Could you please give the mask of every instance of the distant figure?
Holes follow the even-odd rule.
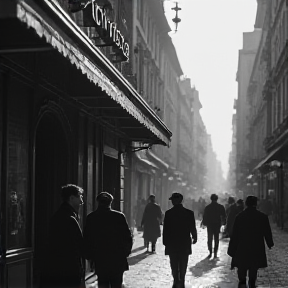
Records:
[[[206,203],[205,199],[204,199],[201,197],[199,197],[198,204],[198,216],[199,218],[203,218],[204,208],[205,210]]]
[[[131,233],[127,222],[125,216],[122,212],[116,211],[111,209],[111,204],[113,200],[113,196],[106,192],[102,192],[97,195],[98,208],[87,216],[86,225],[84,229],[84,239],[86,259],[92,261],[96,273],[98,277],[98,288],[121,288],[122,286],[124,271],[129,270],[127,259],[131,252],[133,242]]]
[[[257,273],[258,269],[267,267],[267,261],[265,249],[265,241],[270,250],[274,245],[268,216],[256,209],[257,203],[257,197],[253,196],[247,196],[245,203],[247,207],[243,212],[241,212],[237,215],[234,223],[232,235],[228,247],[228,255],[232,257],[231,268],[237,267],[238,269],[239,287],[246,284],[246,277],[248,271],[249,281],[249,288],[256,288]]]
[[[83,267],[84,253],[83,238],[81,229],[78,222],[79,219],[78,214],[80,206],[83,205],[83,189],[73,184],[69,184],[62,187],[62,196],[63,202],[57,212],[53,216],[50,222],[47,253],[43,268],[41,272],[41,282],[40,287],[51,288],[80,288],[84,281],[84,265]]]
[[[145,199],[138,199],[137,204],[135,211],[136,219],[136,227],[139,232],[141,229],[141,223],[144,211],[146,204],[146,203]]]
[[[191,243],[196,244],[197,240],[197,232],[195,223],[194,212],[190,210],[183,207],[182,203],[183,199],[183,195],[175,191],[169,199],[172,201],[173,207],[165,213],[163,229],[163,243],[165,247],[165,255],[169,255],[170,260],[170,264],[173,278],[174,278],[173,287],[183,288],[185,283],[185,278],[187,267],[189,255],[192,254]],[[192,235],[193,243],[191,240],[191,234]]]
[[[227,237],[231,237],[233,227],[235,219],[237,215],[238,214],[244,210],[244,202],[242,199],[238,199],[236,203],[233,203],[230,207],[228,216],[226,211],[227,220],[226,229]]]
[[[236,209],[236,205],[234,197],[230,196],[229,196],[227,201],[227,205],[225,205],[226,216],[228,220],[228,216],[229,216],[231,209],[232,211]],[[229,231],[231,234],[232,230],[232,226],[231,228],[230,223],[227,222],[224,229],[223,238],[228,238],[229,236]],[[234,214],[233,212],[232,214]]]
[[[162,213],[161,209],[159,205],[155,203],[155,195],[151,194],[149,197],[149,203],[146,205],[141,223],[141,226],[144,226],[144,231],[143,236],[145,245],[147,249],[147,252],[149,252],[149,243],[151,242],[152,249],[152,253],[156,253],[156,244],[157,240],[161,235],[160,224],[162,221]]]
[[[210,198],[211,199],[211,203],[206,206],[204,212],[202,223],[203,225],[207,227],[207,236],[208,240],[207,242],[209,253],[208,257],[209,259],[212,255],[212,247],[213,237],[214,239],[214,258],[217,258],[217,256],[219,245],[219,237],[220,229],[222,225],[226,224],[226,215],[224,206],[218,203],[217,204],[218,197],[216,194],[212,194]]]

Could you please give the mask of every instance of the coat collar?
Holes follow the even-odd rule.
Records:
[[[65,202],[63,202],[61,206],[62,209],[66,211],[68,211],[66,212],[72,216],[74,216],[77,220],[77,221],[79,220],[79,216],[77,212],[75,210],[69,203]]]

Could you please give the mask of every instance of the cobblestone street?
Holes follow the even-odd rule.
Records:
[[[231,258],[226,254],[229,240],[225,239],[220,240],[219,253],[219,258],[215,259],[207,259],[208,252],[207,247],[206,229],[202,230],[199,226],[199,221],[197,221],[198,240],[197,244],[192,247],[193,250],[189,260],[186,277],[186,288],[237,288],[237,278],[236,269],[232,271],[230,269]],[[142,232],[135,232],[133,250],[128,260],[129,262],[130,270],[125,272],[124,277],[124,288],[171,288],[173,283],[169,262],[169,257],[164,255],[164,247],[162,244],[162,238],[158,239],[156,250],[156,254],[146,253],[143,243]],[[259,270],[257,285],[258,288],[270,288],[283,287],[288,288],[288,276],[287,272],[288,254],[288,233],[280,230],[276,226],[272,225],[275,246],[267,252],[269,267],[265,269]]]

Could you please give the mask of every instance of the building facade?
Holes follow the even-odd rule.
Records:
[[[85,220],[85,216],[96,208],[96,195],[103,190],[110,192],[114,197],[113,208],[124,212],[129,220],[131,213],[131,158],[132,150],[147,145],[170,145],[171,132],[163,122],[128,81],[130,74],[126,73],[131,41],[128,36],[131,25],[128,21],[131,1],[105,1],[105,8],[102,1],[94,1],[82,10],[66,1],[20,1],[4,1],[0,3],[1,38],[0,51],[0,163],[1,249],[0,282],[1,287],[36,287],[39,279],[39,260],[45,245],[49,219],[61,203],[60,186],[70,183],[82,186],[85,192],[85,202],[80,215],[82,227]],[[109,32],[105,23],[107,19],[111,19]],[[137,148],[133,143],[140,143]]]
[[[238,67],[237,75],[238,89],[238,96],[236,110],[236,140],[237,138],[236,147],[236,183],[238,191],[243,191],[244,194],[247,193],[247,183],[246,178],[248,173],[249,176],[249,142],[247,137],[249,125],[248,121],[249,111],[249,105],[247,97],[247,91],[249,84],[249,82],[258,48],[262,32],[262,30],[256,27],[253,32],[249,32],[243,33],[243,49],[239,50]]]

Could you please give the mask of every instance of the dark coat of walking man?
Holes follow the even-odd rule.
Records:
[[[267,261],[265,249],[265,241],[269,249],[270,249],[274,246],[272,234],[268,216],[256,209],[257,205],[257,197],[253,196],[247,196],[245,203],[247,208],[236,216],[231,237],[228,248],[228,255],[232,257],[231,268],[237,267],[238,269],[239,287],[245,287],[247,272],[249,277],[249,288],[256,288],[257,273],[258,269],[267,267]]]
[[[106,192],[102,192],[97,196],[98,208],[87,216],[86,223],[84,230],[84,239],[86,259],[91,260],[94,266],[95,272],[98,277],[98,288],[121,288],[122,286],[124,271],[129,270],[127,259],[131,252],[133,241],[131,233],[125,216],[122,212],[116,211],[111,209],[111,204],[113,200],[113,196]]]
[[[203,221],[202,219],[202,224],[207,227],[207,238],[208,238],[207,242],[209,253],[208,257],[209,259],[212,255],[212,251],[213,237],[214,239],[214,258],[217,258],[217,254],[219,246],[219,235],[221,226],[226,224],[226,215],[224,206],[218,203],[217,204],[218,198],[217,194],[212,194],[210,198],[211,199],[211,203],[206,206],[204,210]]]
[[[144,226],[144,231],[143,235],[144,241],[148,253],[149,245],[150,241],[151,243],[152,249],[152,253],[155,253],[157,240],[161,235],[160,224],[162,220],[162,212],[160,206],[156,203],[155,202],[155,195],[151,194],[149,197],[149,202],[146,206],[143,215],[142,219],[141,226]]]
[[[50,222],[48,241],[48,246],[46,258],[43,265],[41,273],[41,280],[40,287],[51,288],[76,288],[83,287],[82,285],[84,277],[83,258],[84,260],[83,238],[81,229],[78,222],[78,214],[80,206],[83,205],[83,189],[73,184],[69,184],[62,187],[62,196],[63,202],[58,211],[53,216]]]
[[[195,223],[194,212],[190,210],[183,207],[182,203],[183,199],[183,195],[180,193],[174,192],[169,199],[172,201],[173,207],[165,213],[163,229],[163,243],[165,247],[165,255],[169,255],[170,260],[170,264],[174,280],[173,287],[181,288],[184,287],[185,282],[185,278],[188,262],[189,255],[192,254],[192,250],[191,246],[197,242],[197,232]],[[193,242],[192,243],[191,236],[192,235]]]

